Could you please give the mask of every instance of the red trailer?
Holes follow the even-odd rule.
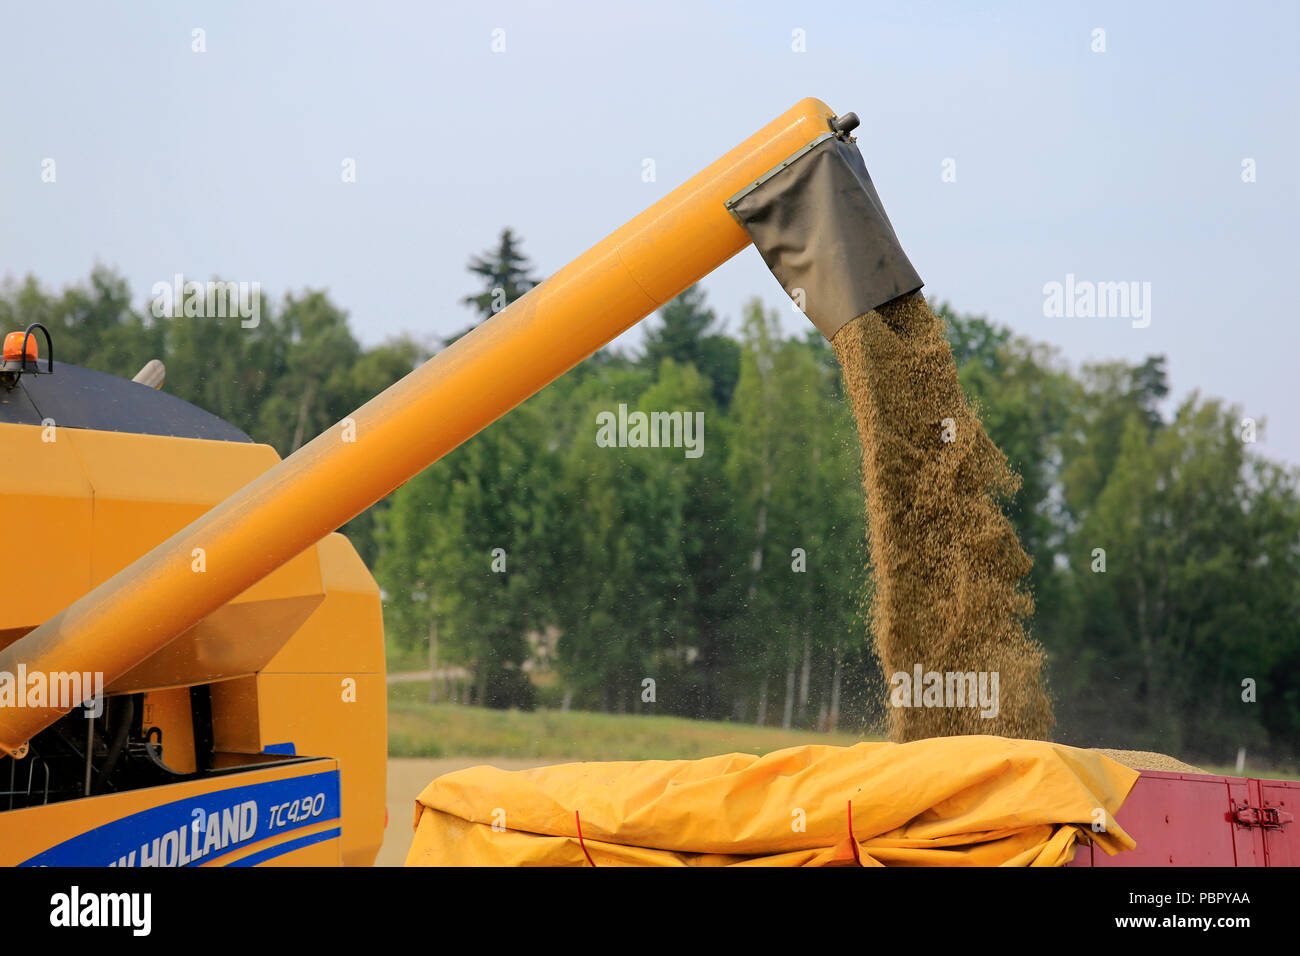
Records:
[[[1206,774],[1144,771],[1115,819],[1137,842],[1136,849],[1111,856],[1093,845],[1081,846],[1069,866],[1120,867],[1275,867],[1300,865],[1300,824],[1295,817],[1300,805],[1300,781],[1281,781]]]

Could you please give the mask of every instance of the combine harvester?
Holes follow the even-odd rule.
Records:
[[[858,118],[807,98],[501,312],[283,461],[225,422],[158,390],[157,368],[146,368],[133,383],[54,361],[51,336],[38,326],[7,337],[0,375],[0,497],[15,537],[0,557],[0,865],[370,865],[383,836],[386,745],[384,653],[379,590],[348,542],[334,531],[752,243],[827,339],[846,322],[922,286],[893,233],[852,136]],[[1274,865],[1297,862],[1296,784],[1195,775],[1143,774],[1119,818],[1139,848],[1112,858],[1084,846],[1075,863]],[[1113,811],[1129,796],[1133,773],[1105,761]],[[1085,834],[1082,819],[1056,820]]]

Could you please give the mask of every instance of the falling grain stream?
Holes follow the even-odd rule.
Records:
[[[870,625],[887,683],[899,671],[911,675],[919,663],[923,672],[998,674],[997,716],[985,717],[978,706],[888,706],[890,738],[899,742],[938,736],[981,734],[1043,739],[1054,724],[1044,680],[1044,652],[1026,632],[1034,601],[1021,581],[1032,565],[998,503],[1017,489],[1019,481],[962,393],[943,324],[918,293],[892,301],[844,325],[831,342],[841,365],[861,438],[870,558],[875,580]]]

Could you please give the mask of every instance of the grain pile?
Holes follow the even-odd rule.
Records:
[[[1131,769],[1189,773],[1206,773],[1203,769],[1198,768],[1166,755],[1154,752],[1105,749],[1098,748],[1093,750]]]
[[[919,293],[901,297],[842,326],[832,343],[844,375],[861,439],[870,554],[874,575],[871,626],[888,689],[893,675],[921,672],[998,674],[997,716],[982,718],[979,706],[955,706],[950,694],[941,706],[888,706],[890,739],[900,742],[939,736],[981,734],[1043,739],[1054,723],[1043,681],[1043,651],[1024,630],[1034,602],[1019,582],[1032,566],[996,499],[1015,491],[1019,481],[963,396],[943,325]]]

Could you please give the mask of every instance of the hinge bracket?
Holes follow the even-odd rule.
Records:
[[[1271,806],[1257,807],[1251,807],[1247,806],[1236,809],[1233,815],[1234,821],[1240,825],[1258,827],[1269,829],[1283,827],[1292,822],[1294,818],[1292,814]]]

